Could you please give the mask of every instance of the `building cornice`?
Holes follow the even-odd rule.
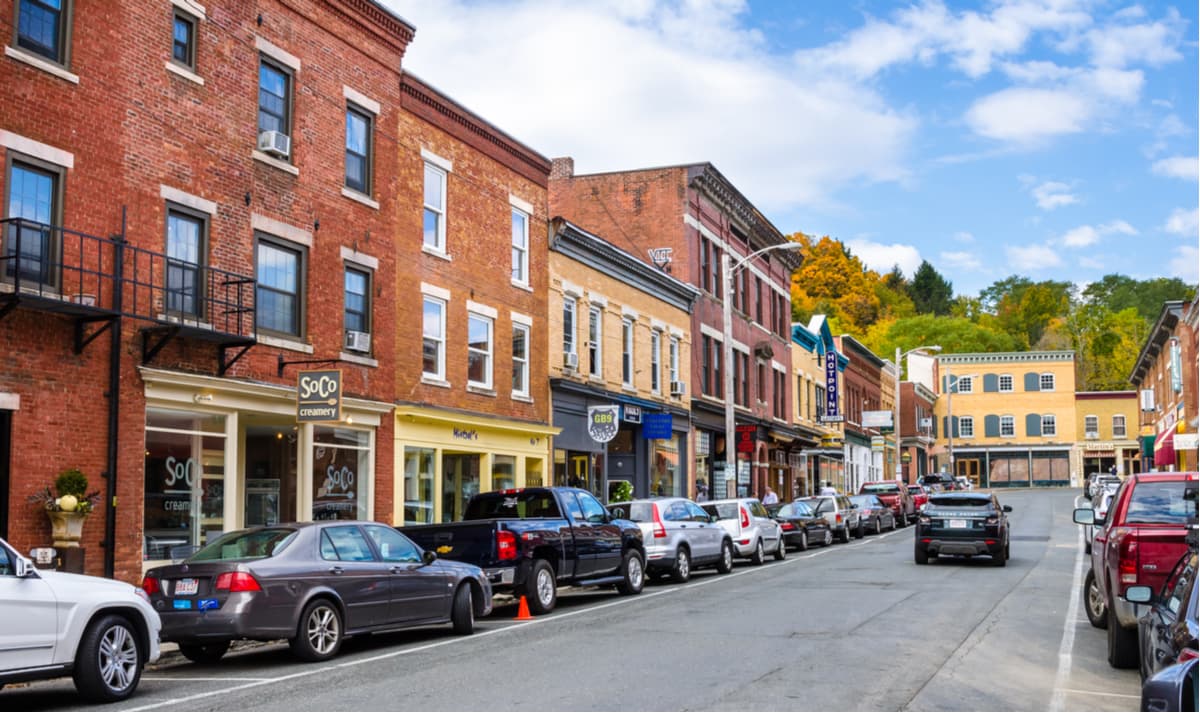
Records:
[[[952,354],[935,356],[939,365],[944,364],[984,364],[1007,363],[1023,363],[1069,361],[1074,361],[1075,353],[1070,350],[1061,350],[1057,351],[1007,352]]]
[[[747,236],[752,251],[775,245],[787,243],[788,239],[710,162],[688,166],[688,182],[690,187],[701,193],[720,208]],[[773,257],[781,262],[789,273],[800,267],[801,259],[798,253],[779,251]],[[764,260],[770,256],[764,255]]]
[[[1110,391],[1088,392],[1076,392],[1076,400],[1116,400],[1120,399],[1137,400],[1137,390],[1130,390],[1128,391]]]
[[[326,0],[326,4],[335,11],[363,27],[393,47],[402,55],[415,36],[416,28],[405,20],[381,4],[372,0]],[[400,66],[393,68],[399,73]]]
[[[1136,386],[1140,386],[1161,351],[1163,345],[1172,335],[1180,318],[1184,312],[1185,302],[1181,300],[1165,301],[1159,316],[1144,343],[1129,377],[1128,381]]]

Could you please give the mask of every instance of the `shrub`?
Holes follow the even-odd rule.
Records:
[[[87,492],[88,480],[86,476],[77,468],[69,468],[61,472],[57,477],[55,481],[55,488],[59,497],[67,495],[72,495],[81,500],[85,498]]]

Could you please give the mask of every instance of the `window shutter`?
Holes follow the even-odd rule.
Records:
[[[1025,391],[1030,392],[1035,392],[1040,391],[1040,375],[1037,373],[1024,373],[1024,379]]]
[[[943,417],[942,422],[942,428],[944,432],[949,433],[948,423],[948,419],[947,417]]]
[[[959,417],[953,417],[952,420],[953,438],[960,438],[959,429]]]
[[[983,388],[984,392],[998,392],[998,375],[989,373],[983,375]]]
[[[984,420],[985,432],[985,437],[1000,437],[1000,419],[998,415],[986,415]]]
[[[1027,436],[1041,436],[1041,414],[1027,414],[1026,419],[1026,426]],[[1028,374],[1026,377],[1028,383]]]
[[[932,435],[934,439],[938,438],[938,423],[936,418],[931,419],[932,429]]]

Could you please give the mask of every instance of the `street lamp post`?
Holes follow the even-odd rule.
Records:
[[[752,259],[774,250],[798,250],[803,248],[802,243],[788,242],[766,247],[750,253],[735,263],[731,262],[730,253],[726,251],[722,253],[722,285],[723,341],[722,358],[724,363],[725,449],[725,463],[726,489],[729,477],[737,478],[737,470],[734,386],[732,332],[732,318],[731,299],[733,287],[732,278],[735,273],[747,266]]]
[[[895,465],[895,478],[900,481],[903,477],[903,472],[901,460],[901,435],[900,430],[901,406],[901,375],[902,371],[901,360],[908,355],[916,353],[922,353],[927,351],[940,352],[943,348],[939,345],[928,345],[912,348],[902,353],[898,345],[895,350],[895,378],[893,434],[895,441],[896,458]]]

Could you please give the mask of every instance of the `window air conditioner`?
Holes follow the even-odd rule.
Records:
[[[563,366],[567,369],[574,370],[578,368],[578,354],[571,352],[566,352],[563,356]]]
[[[282,132],[276,131],[263,131],[258,136],[258,149],[263,152],[269,154],[282,158],[287,158],[290,154],[290,137]]]
[[[369,333],[352,330],[346,330],[345,335],[345,348],[352,351],[370,353],[371,334]]]
[[[682,396],[685,392],[685,384],[681,381],[670,381],[670,391],[671,395],[677,397]]]
[[[1098,432],[1094,432],[1088,431],[1090,432],[1085,432],[1085,439],[1098,439],[1099,435]]]

